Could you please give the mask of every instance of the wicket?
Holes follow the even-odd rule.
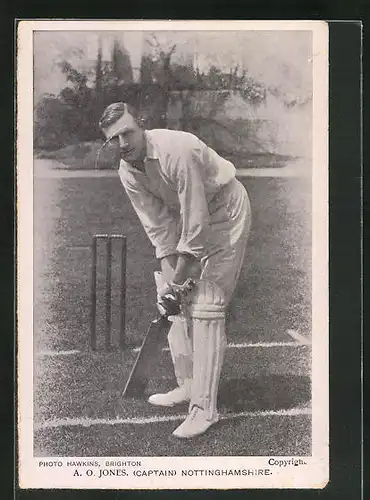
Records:
[[[127,238],[122,235],[114,234],[110,235],[106,234],[97,234],[93,236],[92,247],[92,270],[91,293],[91,349],[97,350],[97,271],[98,249],[98,240],[106,241],[105,281],[105,347],[108,351],[112,345],[112,285],[112,244],[113,240],[121,240],[120,283],[120,319],[119,342],[120,348],[124,350],[126,339],[125,333],[126,313],[126,284]]]

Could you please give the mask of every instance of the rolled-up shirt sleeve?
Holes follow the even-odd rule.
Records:
[[[169,255],[177,253],[177,245],[179,237],[178,225],[175,218],[170,212],[167,206],[158,198],[151,193],[143,186],[138,186],[125,182],[124,187],[129,198],[141,222],[148,237],[155,249],[156,257],[160,259]]]
[[[209,213],[204,186],[204,182],[199,165],[201,161],[201,150],[184,151],[177,159],[176,165],[174,170],[177,187],[180,206],[182,227],[181,228],[181,235],[177,247],[178,252],[192,255],[198,259],[204,256],[209,226]]]

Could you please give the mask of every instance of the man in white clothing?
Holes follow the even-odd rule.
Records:
[[[168,393],[152,395],[148,400],[152,405],[169,406],[189,401],[189,412],[187,418],[172,434],[180,438],[189,438],[204,432],[218,420],[217,403],[218,386],[226,343],[225,330],[225,310],[232,297],[242,265],[251,222],[251,213],[249,199],[245,188],[235,177],[235,167],[196,137],[186,132],[163,129],[145,130],[141,127],[136,109],[124,103],[113,103],[105,110],[99,124],[108,141],[115,140],[119,143],[121,159],[119,173],[121,181],[161,263],[162,283],[158,290],[159,299],[169,292],[180,288],[192,274],[194,268],[199,266],[200,272],[190,299],[183,306],[184,315],[175,318],[168,337],[178,387]]]

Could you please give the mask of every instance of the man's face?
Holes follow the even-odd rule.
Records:
[[[103,129],[105,136],[112,141],[116,141],[119,146],[120,152],[120,156],[125,162],[132,163],[144,159],[146,155],[146,143],[144,130],[140,128],[136,121],[127,111],[126,113],[119,118],[116,122]]]

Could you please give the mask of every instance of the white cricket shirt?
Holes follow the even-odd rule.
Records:
[[[197,258],[203,257],[207,252],[208,243],[212,235],[213,214],[219,213],[220,200],[216,201],[217,193],[235,177],[235,166],[223,158],[194,135],[187,132],[163,129],[154,129],[145,132],[147,140],[147,155],[144,161],[145,171],[141,171],[121,159],[119,170],[120,179],[147,234],[156,251],[157,259],[175,253],[188,253]]]

